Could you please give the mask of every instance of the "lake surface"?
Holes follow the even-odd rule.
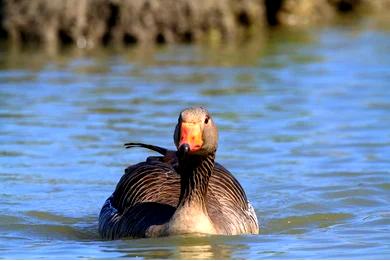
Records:
[[[364,26],[346,25],[303,30],[276,30],[268,32],[264,38],[247,43],[228,46],[178,46],[116,50],[100,50],[83,54],[77,50],[64,50],[60,55],[50,56],[37,50],[16,51],[12,49],[0,49],[0,258],[14,259],[133,258],[210,258],[217,259],[305,258],[390,259],[390,31]],[[105,241],[100,239],[97,230],[98,215],[103,202],[113,191],[125,168],[152,154],[142,149],[127,150],[122,147],[124,142],[143,142],[173,148],[172,134],[180,110],[191,105],[205,105],[212,114],[220,130],[220,144],[216,159],[230,170],[241,183],[255,208],[261,223],[261,234],[252,236],[215,236]]]

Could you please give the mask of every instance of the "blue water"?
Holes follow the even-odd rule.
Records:
[[[49,55],[37,50],[0,49],[0,258],[15,259],[26,258],[41,259],[106,258],[209,258],[218,259],[305,258],[390,259],[390,34],[385,30],[361,26],[336,26],[331,28],[269,31],[264,38],[242,44],[219,46],[175,46],[106,50],[83,51],[68,49],[57,55]],[[261,234],[253,236],[215,236],[105,241],[100,239],[97,230],[97,219],[102,203],[112,193],[126,166],[141,161],[150,154],[143,150],[125,150],[122,145],[126,142],[144,142],[173,148],[172,134],[180,110],[191,105],[203,105],[209,109],[219,127],[220,141],[217,160],[230,170],[242,184],[255,208],[261,224]]]

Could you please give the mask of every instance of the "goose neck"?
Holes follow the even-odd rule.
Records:
[[[205,200],[207,192],[208,185],[210,177],[213,171],[214,166],[215,152],[206,156],[202,156],[192,155],[185,158],[179,161],[179,170],[181,177],[181,187],[180,196],[179,200],[178,207],[200,207],[204,210],[206,210],[206,204]]]

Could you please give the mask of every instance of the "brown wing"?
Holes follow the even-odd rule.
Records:
[[[114,192],[111,197],[107,199],[100,213],[99,220],[99,232],[103,238],[111,239],[125,237],[145,237],[145,233],[148,228],[153,225],[160,225],[168,222],[177,207],[180,190],[180,180],[178,175],[170,165],[159,161],[147,161],[131,166],[125,170],[125,174],[120,180]]]
[[[258,221],[254,210],[248,201],[245,193],[239,182],[235,179],[233,175],[220,164],[216,163],[214,168],[214,172],[209,181],[208,198],[215,198],[208,201],[208,211],[211,219],[216,227],[225,232],[225,234],[233,235],[238,234],[257,234],[259,231]]]

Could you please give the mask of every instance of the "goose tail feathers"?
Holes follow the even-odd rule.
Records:
[[[168,152],[168,150],[164,148],[157,146],[148,144],[140,143],[125,143],[124,145],[126,149],[135,148],[145,148],[156,152],[164,156],[166,156]]]

